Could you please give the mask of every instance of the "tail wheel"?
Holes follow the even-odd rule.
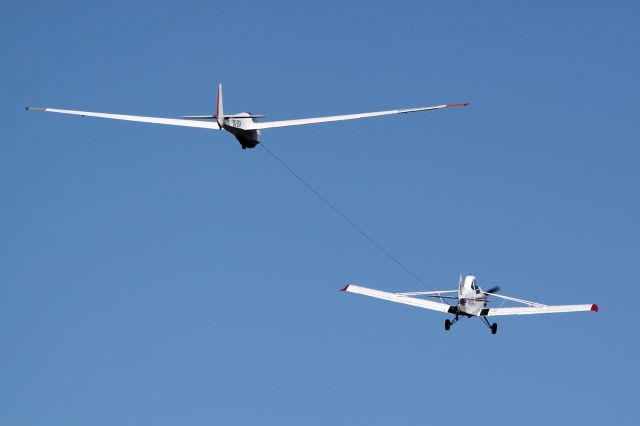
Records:
[[[446,319],[445,322],[445,330],[448,331],[450,329],[451,325],[451,321],[448,319]]]
[[[491,326],[491,333],[495,335],[497,332],[497,323],[493,323]]]

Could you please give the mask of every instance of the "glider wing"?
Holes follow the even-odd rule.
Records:
[[[46,108],[27,107],[27,110],[33,110],[58,113],[74,115],[112,119],[139,122],[169,125],[189,127],[220,130],[220,125],[216,122],[208,122],[192,120],[176,119],[153,117],[127,115],[92,112]]]
[[[399,114],[403,114],[415,112],[442,109],[451,107],[464,106],[468,106],[468,103],[463,103],[459,104],[446,104],[442,105],[403,109],[353,114],[331,116],[311,118],[266,122],[255,122],[250,125],[249,129],[264,129],[323,123],[350,120]]]

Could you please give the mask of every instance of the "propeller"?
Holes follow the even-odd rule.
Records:
[[[484,291],[485,295],[487,293],[498,293],[500,290],[500,286],[496,286]]]

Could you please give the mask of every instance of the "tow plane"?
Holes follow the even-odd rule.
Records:
[[[598,311],[598,306],[594,304],[572,305],[548,305],[508,296],[497,294],[501,287],[494,287],[486,291],[481,290],[474,275],[467,275],[463,280],[461,275],[457,290],[409,292],[405,293],[391,293],[350,284],[346,285],[341,291],[349,292],[389,301],[450,314],[454,315],[454,320],[446,319],[444,326],[447,331],[461,318],[479,317],[488,326],[492,334],[497,334],[497,323],[491,324],[486,317],[510,315],[546,314],[585,311]],[[512,302],[521,305],[514,307],[487,307],[488,303],[492,302],[491,298],[503,299],[503,303]],[[458,301],[454,304],[445,303],[445,299]],[[440,299],[440,301],[430,300],[424,298]]]
[[[241,145],[243,149],[256,147],[260,142],[261,130],[275,128],[350,120],[432,110],[469,105],[468,103],[450,104],[362,113],[277,121],[255,121],[266,117],[262,115],[257,115],[246,112],[235,114],[224,114],[223,106],[222,85],[218,84],[216,115],[203,115],[183,116],[179,118],[167,118],[127,115],[59,109],[43,107],[26,107],[27,110],[34,110],[74,115],[140,122],[227,131],[234,135]]]

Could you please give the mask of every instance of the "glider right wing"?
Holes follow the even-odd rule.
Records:
[[[153,117],[116,114],[68,110],[49,108],[27,107],[26,110],[33,110],[66,114],[93,117],[112,119],[139,122],[170,125],[188,127],[202,128],[220,130],[220,125],[216,122],[207,122],[192,120],[176,119]]]

